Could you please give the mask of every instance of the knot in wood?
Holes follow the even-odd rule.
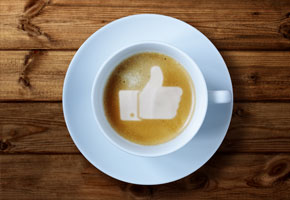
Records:
[[[0,140],[0,151],[6,151],[4,150],[8,149],[9,145],[8,142],[3,142],[5,141]]]
[[[254,72],[255,73],[251,73],[249,76],[250,81],[251,79],[251,82],[256,83],[258,79],[258,73]]]
[[[149,186],[143,185],[139,185],[129,184],[126,188],[126,190],[130,193],[129,196],[132,196],[137,199],[150,199],[152,197],[153,193],[153,191],[151,187]]]
[[[29,88],[31,86],[29,78],[27,77],[23,74],[21,74],[18,80],[20,84],[24,87],[28,87]]]
[[[274,176],[278,177],[282,175],[282,176],[290,172],[290,165],[289,160],[287,163],[286,160],[282,160],[276,163],[273,163],[272,167],[271,165],[268,171],[268,175],[270,176]]]
[[[279,26],[278,32],[285,38],[288,39],[290,39],[290,13],[289,11],[286,15],[286,17],[281,23]]]
[[[272,187],[273,185],[282,184],[288,179],[289,179],[290,173],[290,159],[288,158],[274,158],[274,159],[270,161],[267,165],[265,169],[257,173],[255,176],[250,179],[248,179],[247,183],[249,186],[256,187]]]
[[[235,114],[240,117],[243,117],[244,115],[244,109],[240,108],[239,106],[236,110],[235,108],[234,114]]]

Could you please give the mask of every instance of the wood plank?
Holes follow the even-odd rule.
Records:
[[[79,153],[71,138],[67,130],[64,120],[61,103],[0,103],[0,152],[15,153],[57,153],[61,152],[66,153]]]
[[[62,98],[62,87],[66,71],[74,53],[73,51],[0,51],[0,100],[31,100],[60,101]]]
[[[85,0],[87,1],[77,0],[72,1],[64,0],[16,0],[12,1],[0,1],[0,49],[77,49],[90,35],[103,26],[112,21],[118,18],[134,14],[145,13],[155,13],[167,15],[183,20],[198,29],[211,39],[218,49],[228,49],[232,50],[249,49],[256,49],[281,50],[290,48],[290,17],[289,13],[290,5],[290,1],[262,0],[247,0],[243,1],[219,0],[210,1],[198,0],[191,1],[159,0],[143,0],[139,1],[125,0],[115,0],[101,1]]]
[[[224,200],[233,199],[241,200],[250,199],[261,199],[265,200],[282,199],[290,199],[290,181],[289,177],[290,169],[290,154],[271,155],[261,154],[216,154],[209,162],[196,172],[185,178],[175,182],[163,185],[151,186],[144,186],[128,184],[113,179],[99,171],[86,161],[84,157],[80,155],[0,155],[0,187],[1,195],[5,200],[40,199],[108,199],[112,200],[117,199],[215,199]]]
[[[219,151],[226,152],[290,152],[290,123],[289,125],[290,117],[290,103],[235,103],[232,117],[232,121],[227,134]]]
[[[0,103],[0,153],[79,153],[73,142],[66,128],[63,116],[61,103]],[[290,152],[290,123],[290,103],[236,103],[234,106],[233,118],[227,135],[219,151],[222,152]]]
[[[20,101],[24,100],[33,101],[61,101],[62,97],[62,86],[66,71],[75,51],[0,51],[0,101]],[[261,51],[221,51],[222,54],[227,64],[231,75],[234,88],[234,95],[235,101],[239,101],[282,100],[290,100],[290,52]]]
[[[231,76],[234,92],[234,99],[237,101],[241,100],[244,101],[250,100],[254,101],[259,100],[290,100],[290,52],[262,52],[240,51],[223,51],[222,54],[227,65]]]

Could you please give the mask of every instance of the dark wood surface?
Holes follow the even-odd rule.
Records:
[[[62,86],[66,71],[75,51],[45,50],[18,51],[12,50],[10,51],[0,51],[0,101],[61,101],[62,95]],[[233,84],[235,101],[247,101],[290,100],[290,51],[220,51],[225,60],[231,75]]]
[[[237,154],[223,154],[217,153],[209,162],[197,171],[189,176],[173,183],[155,186],[144,186],[128,184],[116,180],[95,169],[92,165],[88,163],[82,155],[78,154],[58,154],[50,155],[46,154],[34,155],[28,154],[18,155],[11,155],[7,154],[1,156],[1,172],[2,176],[1,185],[3,191],[1,194],[4,199],[96,199],[174,199],[219,199],[223,200],[234,199],[290,199],[289,191],[290,183],[287,179],[289,179],[290,159],[288,154],[262,154],[257,153]]]
[[[82,0],[0,0],[0,199],[126,199],[272,199],[290,200],[290,1],[262,0],[215,0],[211,1],[199,0],[188,1],[164,0]],[[138,13],[157,13],[167,15],[181,19],[202,31],[219,49],[228,66],[233,82],[235,102],[232,121],[226,137],[217,153],[198,171],[183,179],[172,183],[156,186],[142,186],[129,184],[113,179],[94,168],[79,152],[72,141],[64,123],[61,100],[63,81],[69,63],[77,49],[93,32],[108,23],[121,17]]]

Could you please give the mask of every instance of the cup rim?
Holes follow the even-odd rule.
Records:
[[[174,152],[180,149],[190,142],[195,135],[197,134],[203,123],[207,112],[208,106],[208,90],[206,82],[203,74],[198,66],[193,59],[189,56],[183,51],[172,45],[167,43],[156,41],[139,41],[123,47],[116,51],[104,61],[98,70],[95,76],[91,92],[91,102],[95,119],[102,133],[112,144],[125,152],[135,155],[145,157],[154,157],[166,155]],[[185,58],[191,62],[193,67],[201,74],[200,79],[206,91],[205,94],[205,99],[206,99],[202,114],[203,115],[198,117],[201,118],[200,122],[197,127],[195,132],[187,140],[183,142],[178,145],[173,146],[170,150],[148,154],[144,153],[136,152],[126,148],[116,142],[107,134],[99,120],[99,118],[96,112],[97,107],[94,102],[96,101],[96,91],[97,83],[98,79],[102,73],[108,62],[121,53],[125,50],[139,45],[144,45],[144,44],[148,45],[152,44],[154,45],[158,45],[166,47],[172,49],[180,54]],[[183,134],[186,129],[192,121],[192,116],[186,127],[179,135]],[[130,141],[126,139],[121,136],[115,131],[118,136],[130,143],[134,144],[139,145]],[[111,73],[117,66],[117,65],[112,68]],[[161,144],[153,145],[151,146],[157,146]],[[174,137],[171,141],[176,139]],[[103,88],[101,92],[104,92]],[[140,145],[143,146],[148,146],[146,145]],[[192,79],[192,76],[189,77]],[[127,58],[123,58],[123,60]],[[168,143],[166,142],[162,144]]]

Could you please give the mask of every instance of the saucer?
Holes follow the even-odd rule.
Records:
[[[167,155],[158,157],[141,157],[129,154],[116,147],[108,141],[100,131],[94,117],[91,101],[91,92],[95,76],[99,68],[108,57],[121,48],[135,42],[146,41],[158,41],[170,44],[180,49],[189,55],[197,64],[204,75],[209,90],[230,90],[232,93],[232,86],[230,76],[225,63],[217,50],[211,42],[201,33],[196,29],[189,25],[181,21],[171,17],[153,14],[143,14],[130,16],[116,20],[100,29],[87,39],[77,52],[71,62],[65,78],[63,92],[63,108],[66,125],[75,144],[88,161],[101,171],[110,176],[122,181],[135,184],[150,185],[161,184],[171,182],[182,178],[194,172],[207,162],[216,151],[222,142],[228,129],[231,118],[233,103],[225,104],[209,104],[208,110],[203,124],[196,136],[186,145],[177,151]]]

